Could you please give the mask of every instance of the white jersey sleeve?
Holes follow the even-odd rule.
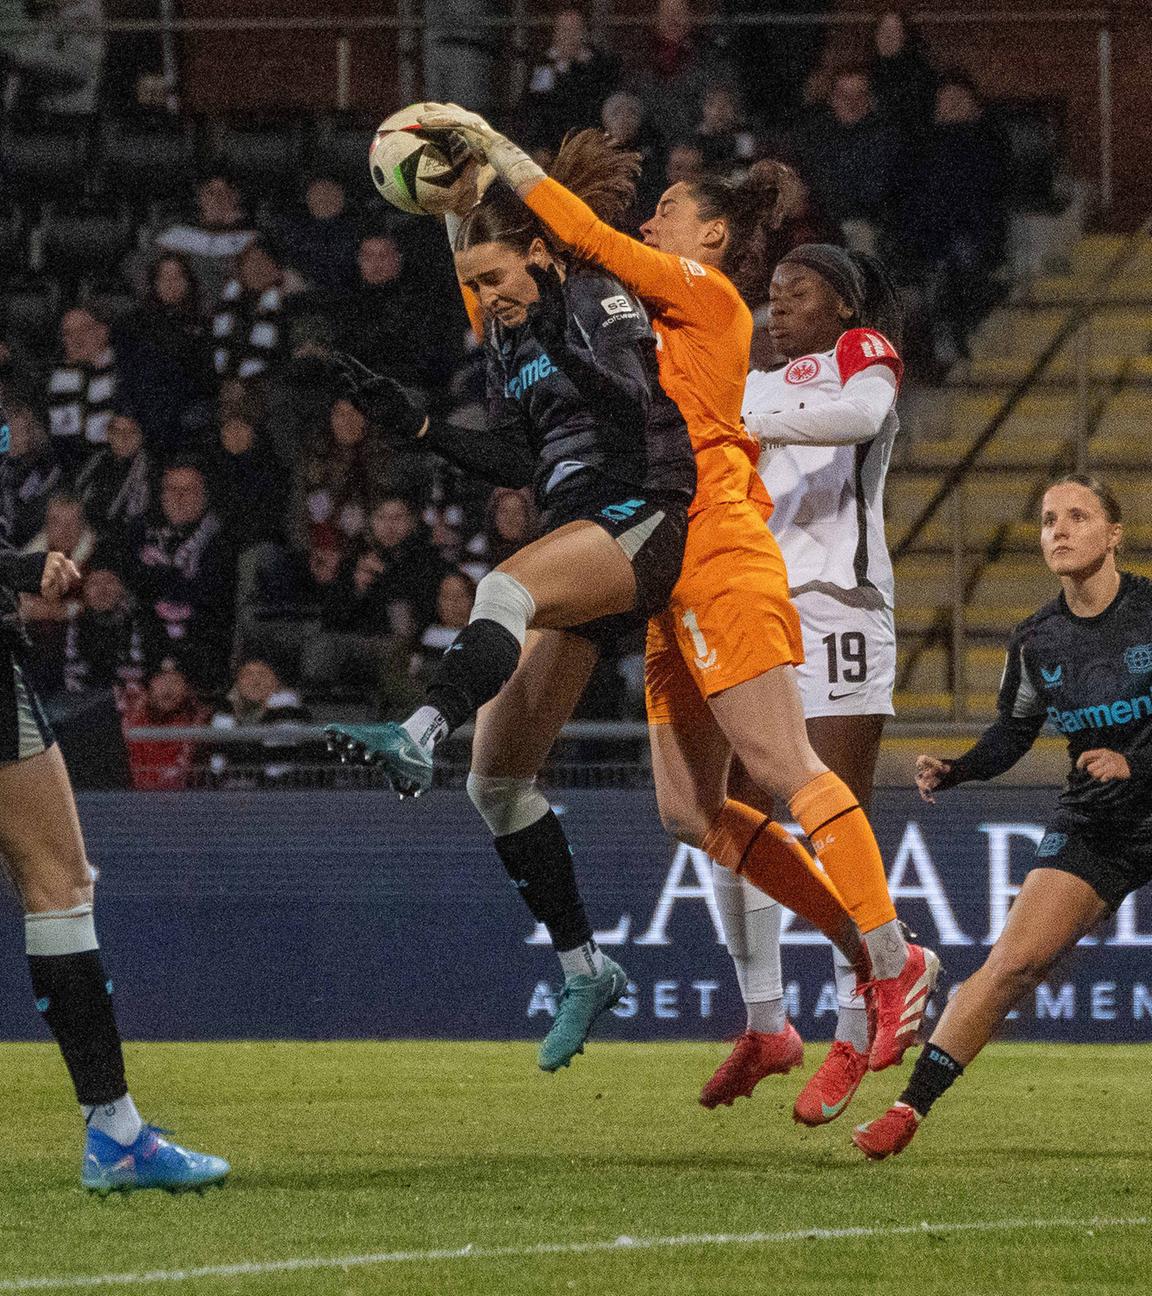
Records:
[[[744,421],[748,431],[764,445],[807,445],[828,446],[860,444],[880,434],[885,420],[894,407],[898,388],[896,376],[887,366],[873,365],[854,374],[844,383],[839,395],[832,394],[826,402],[795,409],[775,409],[759,404],[754,394],[746,389]]]
[[[744,399],[745,423],[762,444],[759,472],[776,506],[769,524],[782,549],[793,595],[817,590],[853,607],[893,607],[893,577],[883,524],[883,486],[898,426],[894,405],[901,371],[899,357],[887,339],[871,331],[855,329],[843,335],[834,351],[801,357],[778,370],[749,374]]]

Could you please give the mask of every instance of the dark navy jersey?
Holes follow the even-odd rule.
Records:
[[[1007,770],[1026,753],[1045,724],[1066,737],[1072,769],[1060,798],[1062,808],[1079,819],[1102,829],[1152,823],[1152,581],[1124,572],[1116,599],[1096,617],[1077,617],[1068,608],[1063,594],[1018,626],[1012,635],[997,704],[998,718],[969,752],[955,762],[941,783],[942,789],[970,779],[989,779]],[[1102,748],[1122,753],[1131,767],[1131,779],[1101,782],[1074,768],[1077,759],[1086,751]]]
[[[578,263],[565,278],[563,289],[567,310],[566,358],[552,355],[535,336],[532,317],[515,329],[492,323],[486,337],[489,431],[503,440],[523,443],[533,460],[533,483],[541,503],[554,485],[584,466],[641,491],[672,493],[691,500],[696,484],[695,464],[685,420],[660,385],[655,350],[655,337],[643,307],[614,277]]]
[[[42,553],[26,555],[16,553],[9,541],[15,509],[15,496],[9,464],[10,433],[6,411],[0,405],[0,647],[9,647],[23,639],[19,615],[19,592],[38,593],[47,556]]]

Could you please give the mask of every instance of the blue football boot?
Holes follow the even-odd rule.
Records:
[[[83,1187],[99,1195],[149,1189],[162,1189],[172,1193],[200,1191],[212,1185],[221,1185],[231,1171],[229,1163],[221,1158],[188,1150],[166,1140],[161,1135],[168,1132],[146,1124],[133,1144],[124,1146],[99,1130],[88,1129],[81,1179]]]
[[[402,797],[420,795],[432,785],[433,768],[431,754],[419,744],[395,721],[381,724],[328,725],[325,730],[329,750],[346,762],[360,761],[383,770],[392,786]]]

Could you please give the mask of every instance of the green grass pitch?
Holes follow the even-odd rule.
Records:
[[[79,1120],[69,1103],[62,1065],[49,1046],[0,1044],[0,1290],[329,1296],[336,1293],[473,1294],[583,1293],[598,1296],[842,1293],[1146,1293],[1152,1285],[1152,1157],[1147,1106],[1149,1047],[995,1046],[943,1102],[905,1155],[881,1165],[866,1164],[847,1142],[852,1121],[878,1114],[899,1089],[899,1072],[869,1077],[844,1119],[819,1131],[802,1130],[789,1117],[800,1074],[763,1082],[753,1099],[711,1114],[696,1105],[697,1089],[724,1052],[722,1045],[593,1045],[568,1071],[549,1077],[537,1071],[531,1044],[334,1043],[133,1045],[128,1049],[134,1092],[150,1119],[173,1127],[182,1141],[231,1157],[234,1177],[225,1190],[181,1198],[152,1194],[94,1200],[78,1188]],[[771,1234],[856,1228],[873,1231],[756,1242],[736,1239],[531,1253],[532,1246],[707,1235]],[[63,1279],[246,1264],[252,1272],[79,1285]],[[399,1252],[411,1256],[349,1267],[268,1272],[260,1267],[285,1261]],[[466,1258],[425,1254],[470,1245],[480,1253]],[[809,1046],[808,1070],[823,1058],[824,1046]]]

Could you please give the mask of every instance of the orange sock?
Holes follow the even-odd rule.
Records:
[[[861,932],[865,934],[895,919],[896,913],[889,892],[884,865],[869,822],[849,789],[837,775],[829,771],[816,777],[798,791],[788,802],[792,813],[803,828],[821,865],[830,877]]]
[[[702,843],[702,848],[718,863],[747,880],[786,907],[804,918],[842,948],[847,934],[852,928],[851,916],[841,901],[834,885],[795,838],[766,815],[742,803],[728,799],[716,817]]]

